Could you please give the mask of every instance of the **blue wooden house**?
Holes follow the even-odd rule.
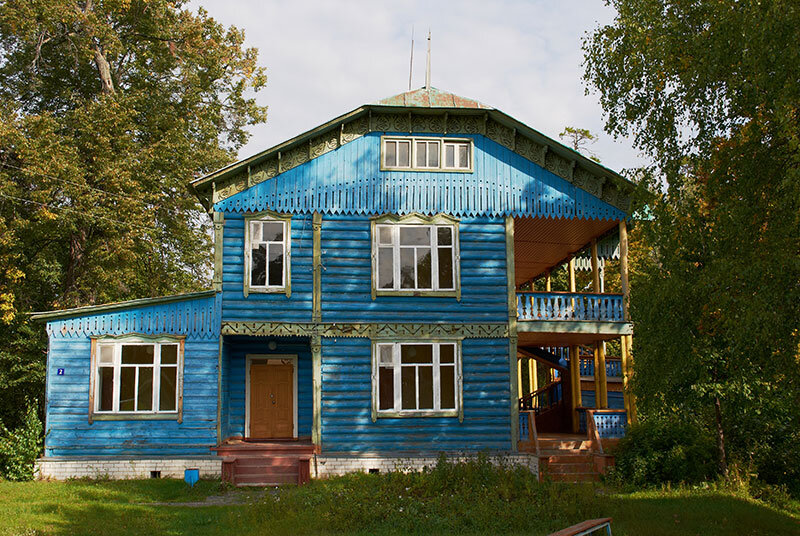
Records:
[[[562,446],[597,457],[606,438],[619,436],[634,407],[622,386],[630,375],[626,229],[632,185],[617,174],[489,106],[428,87],[354,109],[295,138],[194,181],[191,186],[213,219],[215,258],[213,288],[204,292],[33,314],[46,323],[49,337],[45,452],[38,465],[41,477],[60,478],[75,476],[150,477],[182,475],[185,467],[245,484],[291,482],[354,470],[376,471],[430,465],[440,452],[462,455],[484,450],[536,469]],[[620,259],[622,294],[603,293],[602,269],[610,259]],[[567,266],[570,292],[550,292],[550,274]],[[592,271],[592,288],[575,288],[575,270]],[[545,291],[529,291],[535,280]]]

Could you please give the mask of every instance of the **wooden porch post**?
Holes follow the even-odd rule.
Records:
[[[576,344],[570,347],[570,372],[572,404],[572,427],[573,433],[578,433],[579,429],[579,416],[577,408],[582,404],[581,396],[580,363],[579,348]]]
[[[538,387],[537,368],[535,364],[535,360],[528,358],[529,384],[529,392],[531,393],[535,391]]]
[[[605,349],[602,341],[596,341],[594,347],[594,362],[595,368],[594,373],[595,395],[595,407],[599,409],[604,409],[608,407],[607,386],[606,370]]]
[[[315,446],[318,453],[321,449],[321,358],[322,348],[321,337],[318,335],[312,335],[311,339],[312,365],[312,381],[313,387],[312,402],[313,406],[312,435],[312,442]]]
[[[549,270],[546,272],[545,279],[545,288],[546,292],[551,292],[551,273]]]
[[[591,241],[591,262],[593,282],[593,292],[598,293],[600,292],[599,263],[598,260],[598,253],[597,242],[594,237]]]
[[[518,343],[517,324],[517,304],[515,270],[514,225],[514,218],[506,215],[505,222],[507,285],[508,313],[508,336],[510,384],[510,407],[511,451],[515,453],[518,449],[519,433],[519,402],[513,399],[513,393],[517,392],[517,377],[514,367],[519,367],[517,347]]]
[[[621,355],[623,371],[623,387],[624,397],[626,404],[628,423],[636,422],[636,408],[635,397],[629,391],[629,381],[633,374],[633,361],[631,352],[632,348],[632,335],[623,335],[621,338]],[[630,295],[629,272],[628,257],[629,245],[626,220],[622,220],[619,224],[620,262],[621,288],[623,295],[624,321],[630,322],[629,311]]]
[[[569,283],[569,292],[573,293],[576,291],[575,270],[575,261],[573,257],[568,261]]]
[[[522,360],[517,355],[517,378],[518,394],[518,398],[523,398],[523,392],[522,369]]]

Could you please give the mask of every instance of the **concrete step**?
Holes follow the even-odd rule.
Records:
[[[287,484],[298,484],[298,475],[295,471],[294,473],[275,473],[271,474],[253,473],[247,473],[243,474],[237,473],[234,478],[234,484],[237,486],[267,486]]]

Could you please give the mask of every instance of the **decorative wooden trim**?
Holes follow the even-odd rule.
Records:
[[[400,338],[423,339],[485,338],[505,338],[509,336],[508,324],[502,323],[472,324],[410,323],[290,323],[258,321],[227,321],[222,323],[221,335],[280,336],[323,337],[346,338],[350,337],[393,340]]]
[[[221,444],[223,439],[222,436],[222,400],[223,396],[222,389],[223,354],[223,337],[220,335],[218,343],[217,386],[217,415],[216,426],[217,444]]]
[[[321,337],[318,335],[312,335],[311,340],[312,366],[313,400],[312,440],[313,445],[321,447],[321,413],[322,409],[321,398],[321,362],[322,352]]]
[[[321,322],[321,237],[322,215],[318,212],[314,212],[312,219],[313,241],[313,284],[312,307],[312,321],[317,322]]]
[[[271,210],[266,210],[255,213],[249,213],[244,216],[244,255],[243,294],[245,298],[251,293],[269,293],[276,294],[285,293],[286,297],[291,297],[291,225],[292,215],[275,212]],[[260,220],[265,218],[272,219],[286,223],[285,241],[286,246],[285,255],[285,284],[283,288],[265,289],[250,287],[250,276],[249,271],[251,256],[249,244],[250,222],[256,220]]]
[[[90,375],[89,398],[88,423],[91,425],[94,419],[95,398],[95,394],[97,383],[97,337],[92,337],[90,340]]]
[[[505,220],[507,283],[509,358],[510,403],[511,447],[512,451],[517,451],[519,438],[519,402],[513,396],[518,391],[516,368],[518,366],[517,351],[518,338],[517,333],[517,304],[515,278],[514,233],[514,218],[506,215]]]
[[[177,410],[177,422],[181,425],[183,420],[184,384],[184,373],[185,361],[184,357],[185,353],[185,338],[181,338],[179,341],[177,374],[178,379],[177,384],[178,393]]]
[[[104,414],[98,413],[93,415],[93,420],[96,421],[176,421],[181,424],[181,414],[172,413],[162,414]]]
[[[224,226],[224,213],[215,211],[213,215],[214,241],[214,262],[213,289],[217,292],[222,291],[223,269]],[[249,174],[249,165],[248,172]]]

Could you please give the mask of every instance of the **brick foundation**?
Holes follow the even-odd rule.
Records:
[[[36,477],[42,479],[65,480],[71,478],[77,478],[142,479],[151,478],[151,471],[160,471],[160,478],[183,478],[185,468],[198,468],[201,478],[220,478],[222,459],[216,456],[177,458],[127,458],[122,456],[105,458],[63,457],[40,458],[36,463]]]
[[[311,470],[313,478],[322,478],[354,472],[368,472],[376,470],[381,473],[396,471],[419,471],[426,467],[432,467],[437,464],[438,456],[414,456],[400,457],[372,456],[368,455],[360,456],[335,456],[317,455],[311,462]],[[538,475],[538,458],[534,455],[517,453],[504,455],[490,456],[489,460],[496,464],[503,463],[523,466]],[[470,459],[470,456],[448,456],[449,461],[464,461]]]

